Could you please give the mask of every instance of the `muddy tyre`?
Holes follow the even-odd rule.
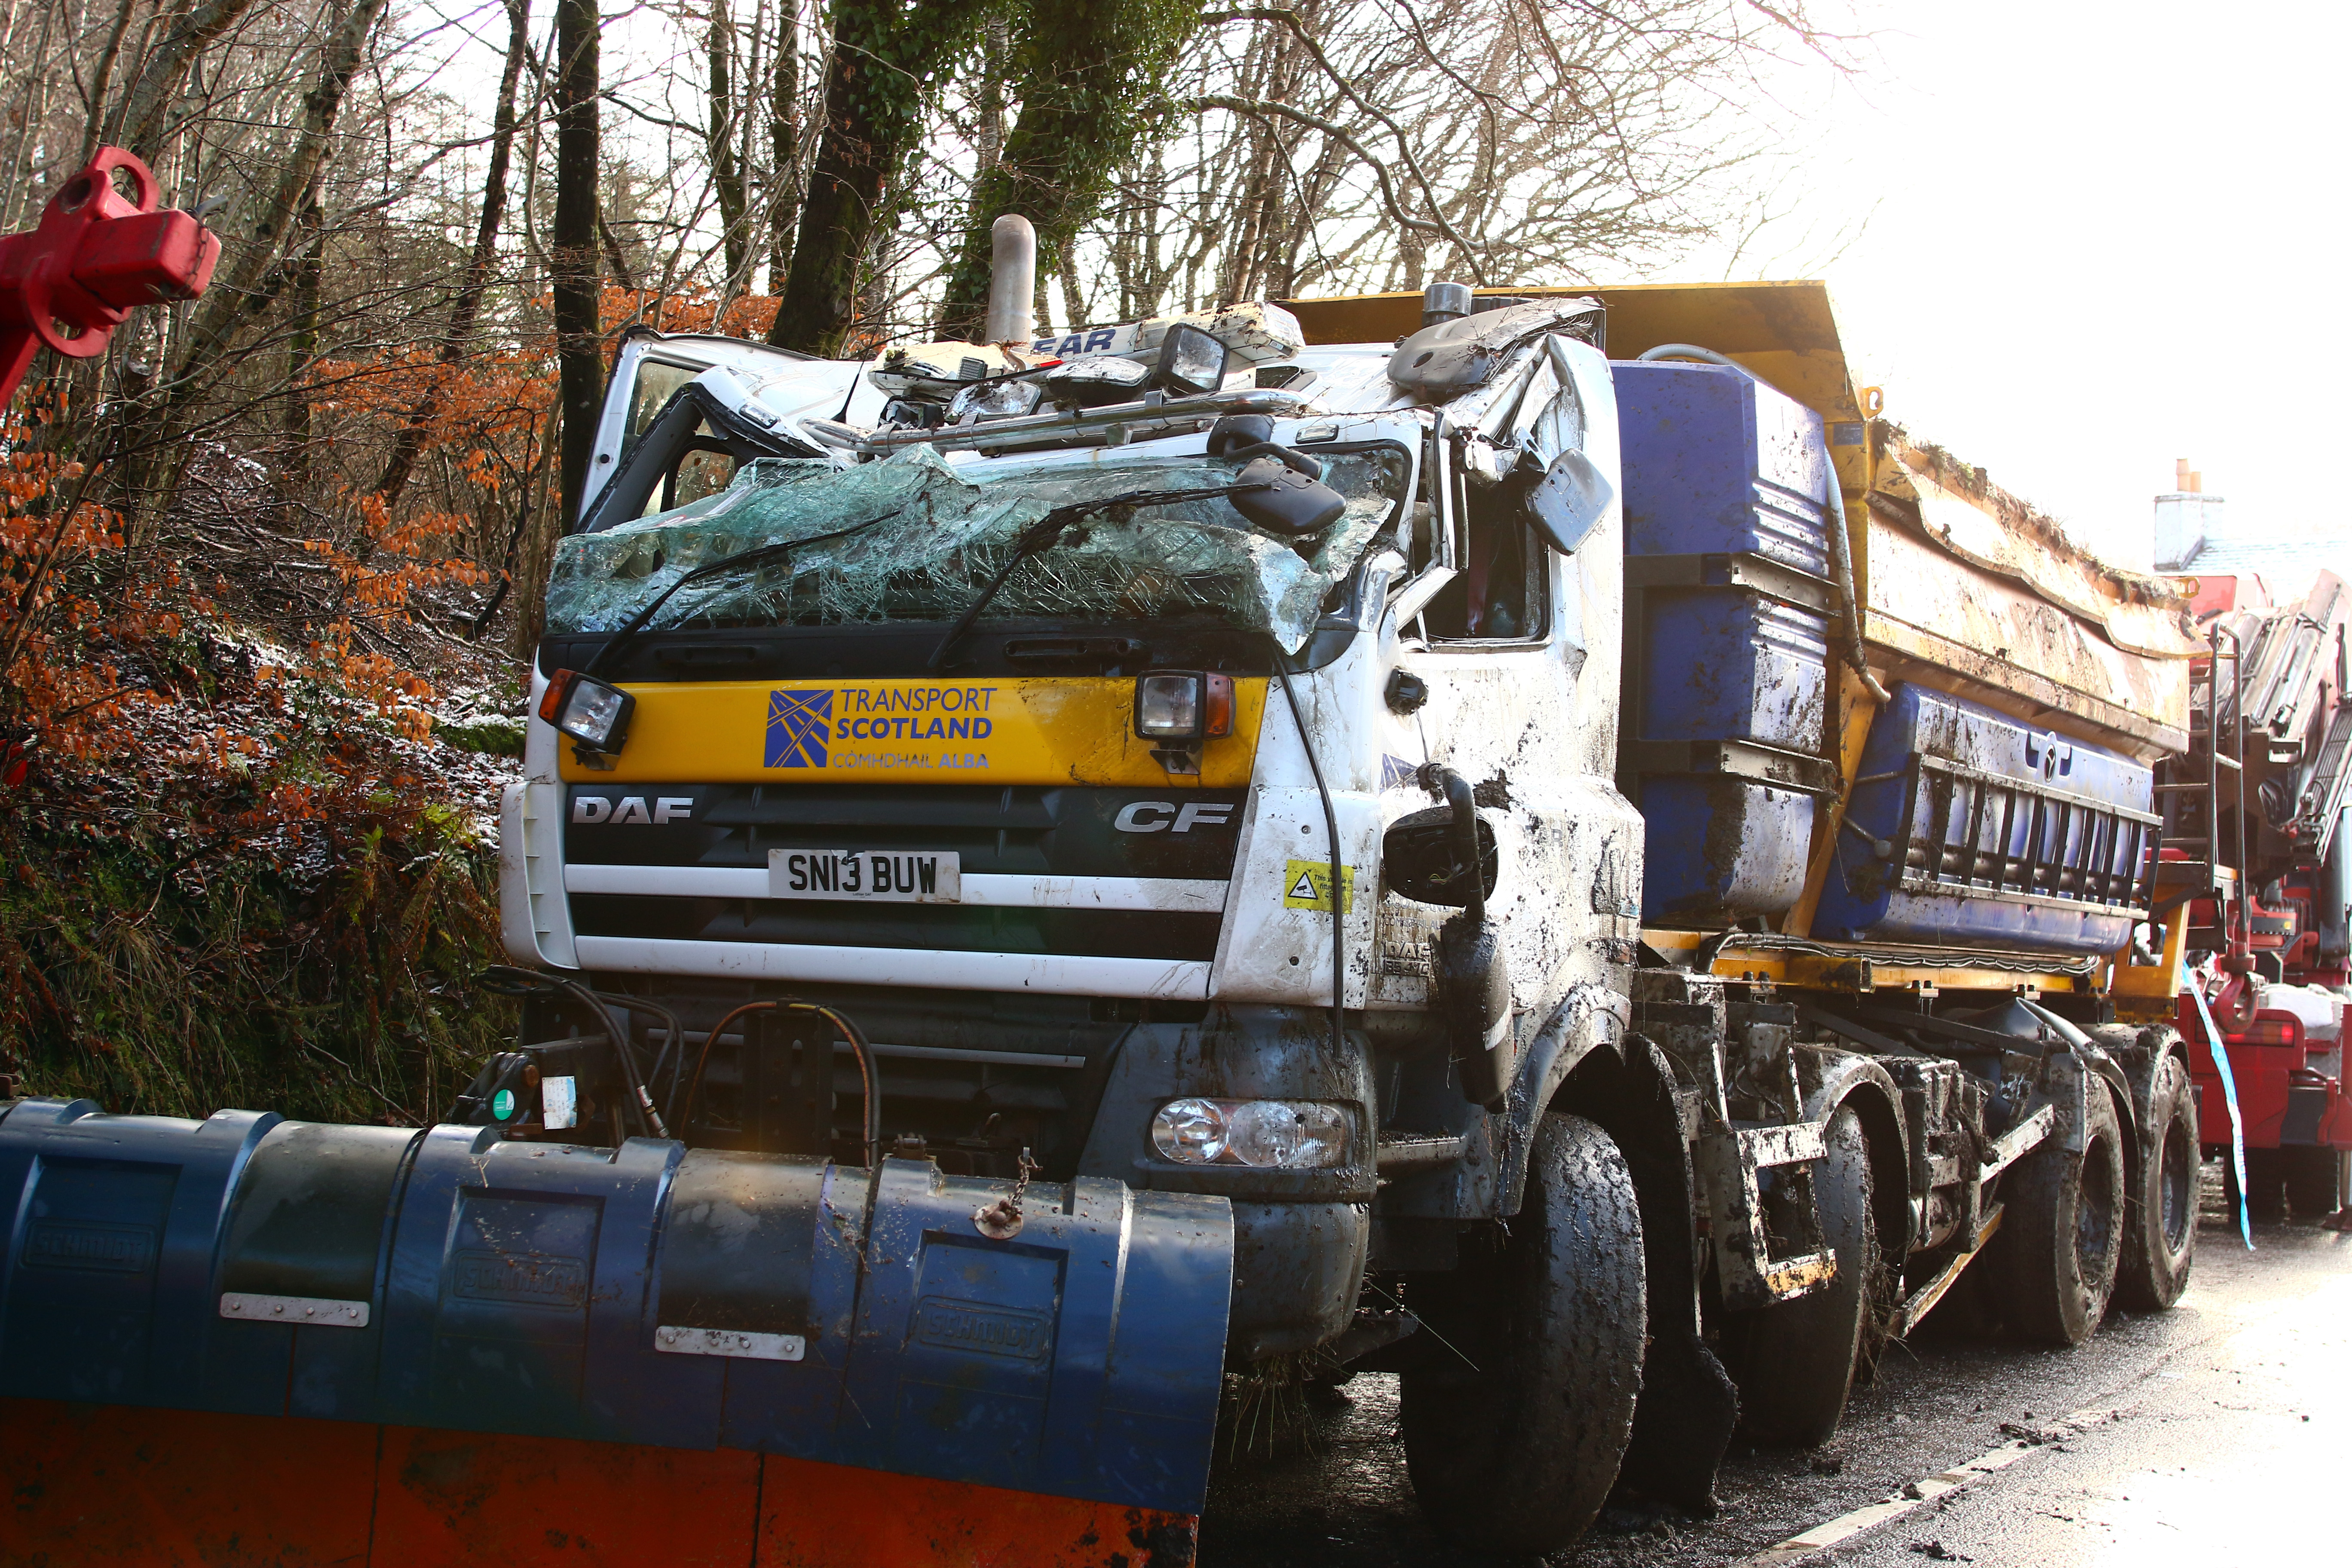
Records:
[[[2336,1211],[2338,1190],[2338,1154],[2329,1147],[2296,1147],[2282,1150],[2286,1200],[2295,1218],[2304,1220],[2322,1218]]]
[[[2197,1239],[2201,1163],[2196,1108],[2188,1070],[2178,1057],[2167,1055],[2158,1061],[2148,1100],[2147,1123],[2137,1188],[2128,1204],[2115,1294],[2116,1304],[2133,1311],[2167,1310],[2176,1303],[2188,1283]]]
[[[1837,1274],[1829,1287],[1812,1295],[1727,1317],[1723,1334],[1723,1359],[1739,1390],[1741,1430],[1759,1443],[1811,1447],[1825,1442],[1836,1431],[1880,1294],[1884,1273],[1871,1199],[1873,1168],[1858,1112],[1845,1105],[1835,1112],[1825,1133],[1826,1156],[1814,1170],[1812,1188],[1824,1243],[1836,1256]],[[1768,1225],[1780,1233],[1790,1231],[1797,1216],[1779,1217],[1767,1196]]]
[[[1580,1118],[1553,1113],[1543,1118],[1533,1141],[1524,1204],[1502,1245],[1414,1295],[1415,1307],[1459,1353],[1436,1354],[1401,1378],[1401,1416],[1410,1479],[1422,1505],[1439,1527],[1469,1547],[1494,1552],[1540,1554],[1562,1549],[1582,1534],[1607,1499],[1627,1445],[1639,1388],[1647,1325],[1643,1234],[1632,1176],[1616,1143],[1600,1127]]]
[[[2106,1087],[2095,1077],[2087,1084],[2084,1147],[2079,1153],[2067,1151],[2054,1136],[2018,1162],[2003,1184],[2004,1217],[1994,1245],[2000,1260],[2001,1306],[2011,1329],[2030,1339],[2063,1345],[2079,1344],[2098,1328],[2115,1287],[2127,1209],[2120,1121]]]

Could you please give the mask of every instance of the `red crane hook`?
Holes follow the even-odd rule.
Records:
[[[205,292],[221,251],[220,240],[188,212],[158,208],[159,184],[143,162],[124,149],[106,146],[49,201],[36,230],[0,237],[0,409],[13,397],[40,345],[68,358],[89,358],[102,353],[113,329],[139,306],[191,300]],[[112,176],[118,169],[127,174],[136,192],[135,202],[117,192]]]

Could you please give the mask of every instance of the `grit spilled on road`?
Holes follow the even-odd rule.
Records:
[[[2247,1252],[2210,1192],[2193,1280],[2176,1310],[2154,1315],[2113,1314],[2091,1342],[2073,1352],[2044,1350],[1931,1322],[1884,1358],[1875,1381],[1857,1390],[1837,1437],[1811,1453],[1735,1447],[1721,1473],[1716,1518],[1613,1507],[1579,1549],[1551,1562],[1583,1568],[1727,1568],[1830,1562],[1905,1568],[1938,1560],[2059,1568],[2241,1563],[2342,1540],[2338,1499],[2352,1472],[2352,1237],[2305,1223],[2257,1226]],[[1365,1373],[1338,1391],[1312,1393],[1289,1460],[1216,1481],[1202,1530],[1201,1568],[1490,1568],[1496,1560],[1461,1553],[1431,1531],[1413,1502],[1398,1429],[1394,1378]]]

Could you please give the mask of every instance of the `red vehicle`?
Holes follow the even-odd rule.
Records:
[[[2352,1163],[2352,1103],[2344,1088],[2343,996],[2331,987],[2268,983],[2252,974],[2228,976],[2210,1006],[2229,1060],[2245,1150],[2247,1205],[2255,1217],[2277,1217],[2287,1209],[2299,1217],[2330,1214],[2343,1205],[2346,1166]],[[2228,1151],[2233,1142],[2228,1098],[2194,998],[2184,992],[2175,1023],[2190,1047],[2191,1077],[2200,1094],[2199,1135],[2205,1151]]]
[[[2200,580],[2193,611],[2208,627],[2213,652],[2195,674],[2202,688],[2193,749],[2161,786],[2168,812],[2165,858],[2220,863],[2208,895],[2192,902],[2186,945],[2212,955],[2196,971],[2234,1090],[2236,1130],[2222,1070],[2195,996],[2184,990],[2176,1015],[2200,1094],[2200,1141],[2210,1154],[2243,1140],[2246,1205],[2255,1217],[2352,1213],[2352,1106],[2345,1095],[2343,1031],[2352,884],[2352,835],[2338,831],[2352,803],[2352,706],[2345,696],[2352,673],[2346,627],[2352,619],[2352,587],[2324,570],[2303,596],[2274,606],[2259,577],[2217,575]]]

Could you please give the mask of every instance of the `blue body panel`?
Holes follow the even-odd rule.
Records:
[[[1643,917],[1654,923],[1710,923],[1730,911],[1773,911],[1791,907],[1801,892],[1815,805],[1809,795],[1723,775],[1660,774],[1643,778],[1637,805],[1646,823]]]
[[[2039,731],[1976,704],[1904,682],[1873,722],[1847,816],[1863,833],[1842,835],[1812,929],[1823,938],[2010,947],[2088,954],[2122,948],[2146,900],[2156,843],[2151,769],[2113,752]],[[1871,839],[1888,847],[1884,858],[1874,851]]]
[[[1820,415],[1727,367],[1683,362],[1614,362],[1611,368],[1619,410],[1626,551],[1638,556],[1749,551],[1820,578],[1829,574],[1826,527],[1828,458]]]
[[[733,1447],[1179,1513],[1201,1511],[1214,1428],[1232,1279],[1233,1215],[1225,1198],[1135,1190],[1099,1177],[1030,1187],[1022,1230],[1007,1241],[980,1236],[972,1215],[1006,1184],[944,1175],[929,1160],[887,1159],[878,1173],[632,1139],[617,1151],[502,1141],[495,1128],[328,1128],[232,1111],[203,1122],[100,1114],[88,1101],[28,1100],[0,1118],[0,1196],[15,1217],[0,1265],[0,1395],[338,1419],[700,1449]],[[297,1297],[366,1302],[364,1328],[226,1319],[222,1295],[266,1287]],[[802,1360],[676,1353],[656,1348],[661,1326],[800,1335]]]
[[[1737,587],[1648,590],[1640,738],[1656,741],[1745,740],[1810,754],[1820,750],[1828,696],[1826,618]]]
[[[1828,574],[1828,458],[1819,415],[1734,371],[1704,363],[1630,362],[1612,364],[1620,417],[1628,557],[1727,557],[1750,553],[1819,579]],[[1686,581],[1640,587],[1641,604],[1629,606],[1627,737],[1648,742],[1745,742],[1811,756],[1822,752],[1831,693],[1827,616],[1733,584],[1724,561],[1691,561]],[[1706,924],[1786,910],[1801,894],[1814,813],[1810,795],[1721,773],[1644,771],[1632,791],[1646,819],[1643,918],[1664,923]]]

